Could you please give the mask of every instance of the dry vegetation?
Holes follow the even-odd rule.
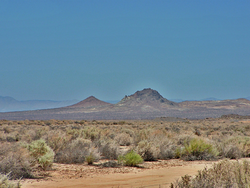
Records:
[[[225,160],[218,163],[219,164],[214,164],[212,168],[208,169],[206,168],[203,170],[199,171],[197,176],[193,177],[187,175],[183,176],[180,180],[178,180],[174,183],[171,184],[171,188],[201,188],[199,187],[205,188],[218,187],[218,188],[222,187],[243,188],[248,188],[250,185],[250,163],[246,161],[244,161],[241,163],[238,161],[231,162],[227,160]]]
[[[250,120],[226,119],[182,120],[173,122],[165,121],[160,119],[156,120],[126,121],[95,121],[54,120],[40,121],[36,120],[14,121],[0,120],[0,174],[8,174],[9,178],[13,179],[28,178],[35,178],[47,174],[54,163],[61,163],[68,164],[83,163],[92,164],[101,159],[109,159],[102,167],[116,167],[120,165],[136,166],[142,162],[141,158],[145,161],[150,161],[174,159],[193,160],[216,160],[224,158],[235,159],[250,156]],[[188,176],[182,178],[190,184],[191,180]],[[182,187],[180,181],[173,186],[178,187]],[[205,173],[209,175],[210,171],[200,172],[200,176]]]

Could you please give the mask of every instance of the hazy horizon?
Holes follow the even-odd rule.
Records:
[[[228,99],[245,98],[250,96],[250,21],[250,1],[245,0],[241,1],[183,1],[140,0],[134,1],[125,0],[117,1],[112,0],[104,1],[99,0],[87,1],[68,1],[60,0],[48,1],[15,0],[11,1],[0,1],[0,60],[1,64],[0,75],[0,96],[9,96],[19,100],[82,100],[92,95],[103,101],[120,100],[126,95],[130,95],[139,90],[146,88],[151,88],[158,91],[165,99],[199,100],[212,97],[220,99]]]
[[[11,96],[0,96],[0,100],[2,98],[10,98],[15,100],[19,102],[37,101],[45,101],[58,102],[69,101],[76,102],[76,103],[86,99],[89,97],[93,96],[94,95],[91,95],[85,98],[79,99],[62,100],[58,100],[42,99],[35,99],[19,100]],[[221,99],[213,97],[210,97],[198,99],[194,99],[176,98],[172,98],[170,99],[163,96],[165,98],[171,101],[177,102],[188,101],[192,101],[213,100],[232,100],[236,99],[243,98],[250,100],[250,96],[244,97],[233,98],[227,99]],[[100,98],[97,99],[114,104],[117,103],[123,99],[123,97],[119,99],[104,100]],[[134,94],[136,91],[133,93],[126,96],[128,96]],[[97,97],[94,96],[96,99]],[[143,88],[146,89],[148,88]],[[139,89],[138,91],[140,91]],[[125,95],[124,96],[125,98]]]

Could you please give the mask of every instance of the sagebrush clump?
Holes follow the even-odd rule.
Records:
[[[59,151],[58,152],[55,157],[55,161],[59,163],[73,164],[76,163],[83,163],[86,161],[86,157],[88,157],[90,162],[90,156],[93,161],[98,161],[100,158],[100,152],[99,154],[98,149],[95,148],[90,140],[81,138],[77,138],[69,143],[68,144],[63,150]]]
[[[26,146],[29,151],[31,156],[34,158],[34,162],[38,163],[42,169],[46,170],[49,166],[50,168],[52,164],[53,163],[55,154],[53,150],[46,144],[45,140],[41,139],[39,140],[34,141],[30,144],[29,144]]]
[[[29,151],[25,148],[18,144],[2,144],[1,142],[0,147],[0,173],[5,174],[9,174],[9,178],[13,179],[28,178],[32,178],[34,177],[33,172],[34,168],[32,164],[32,160],[33,160],[29,153]]]

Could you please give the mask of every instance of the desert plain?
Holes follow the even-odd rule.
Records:
[[[0,137],[1,141],[0,154],[0,167],[1,173],[10,173],[9,177],[13,179],[19,180],[23,188],[38,187],[168,187],[178,179],[188,174],[189,175],[195,177],[199,170],[212,167],[212,164],[225,159],[236,161],[243,158],[248,159],[250,155],[250,117],[232,114],[222,116],[219,118],[209,118],[192,120],[188,119],[160,117],[152,120],[0,120]],[[133,151],[141,156],[144,161],[134,165],[128,165],[122,160],[120,156],[125,156],[129,151]],[[42,150],[45,145],[50,149],[54,160],[50,161],[49,156],[37,160],[38,155],[42,155]],[[35,146],[39,141],[43,141],[41,148]],[[192,147],[196,147],[195,151],[191,151]]]

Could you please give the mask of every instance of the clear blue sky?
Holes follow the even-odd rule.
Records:
[[[81,100],[93,95],[102,100],[119,100],[124,97],[144,88],[151,88],[157,90],[167,99],[201,99],[209,97],[214,97],[222,99],[230,99],[250,96],[250,0],[244,0],[161,0],[51,0],[0,0],[0,96],[10,96],[19,100],[38,99],[63,100],[77,99]]]

